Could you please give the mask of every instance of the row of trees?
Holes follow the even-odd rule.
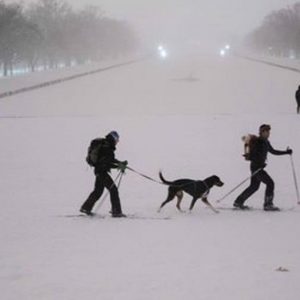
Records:
[[[258,51],[280,56],[287,56],[300,57],[300,2],[297,2],[296,4],[272,13],[266,16],[261,26],[249,35],[247,39],[247,45]]]
[[[90,6],[86,7],[76,12],[68,3],[63,0],[40,0],[26,7],[22,4],[8,4],[0,0],[0,66],[5,76],[18,65],[22,65],[34,71],[37,67],[50,68],[54,68],[61,65],[68,66],[72,64],[80,64],[93,61],[97,61],[107,58],[113,58],[134,52],[137,48],[138,42],[134,32],[128,23],[110,18],[104,16],[99,8]]]

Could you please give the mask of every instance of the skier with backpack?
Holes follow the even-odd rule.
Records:
[[[244,155],[245,159],[250,161],[251,179],[250,186],[247,188],[238,196],[233,205],[236,209],[237,208],[244,210],[250,208],[244,204],[247,199],[258,190],[262,181],[266,186],[265,196],[264,203],[264,211],[277,211],[280,209],[273,205],[274,191],[274,182],[267,172],[263,169],[266,167],[267,154],[269,152],[274,155],[292,155],[292,149],[287,148],[286,151],[275,150],[270,143],[268,139],[270,135],[271,125],[264,124],[259,127],[259,136],[251,135],[242,138],[245,143],[245,153]]]
[[[90,145],[88,149],[88,154],[86,160],[89,165],[94,168],[94,172],[96,177],[94,189],[87,199],[80,208],[80,212],[84,213],[88,215],[92,215],[92,210],[95,204],[100,198],[105,188],[109,190],[112,208],[111,209],[112,217],[127,217],[122,212],[118,189],[113,180],[109,174],[112,168],[116,168],[120,170],[120,172],[124,173],[128,163],[126,160],[122,162],[116,159],[114,152],[116,150],[116,146],[119,140],[119,135],[116,131],[112,131],[103,138],[99,138],[92,140]]]
[[[299,85],[297,92],[296,90],[295,96],[297,104],[297,114],[299,114],[300,112],[300,87]]]

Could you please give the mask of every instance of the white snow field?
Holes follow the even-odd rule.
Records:
[[[78,214],[78,210],[93,188],[94,176],[84,159],[91,138],[105,135],[111,130],[117,130],[121,137],[115,154],[120,160],[127,159],[131,167],[156,179],[160,168],[167,179],[189,178],[202,179],[216,173],[225,183],[224,187],[211,189],[209,200],[216,207],[231,207],[235,198],[248,184],[244,185],[219,204],[215,202],[249,175],[249,163],[242,158],[243,146],[240,137],[246,133],[257,133],[257,128],[263,123],[271,123],[272,129],[270,140],[275,149],[285,149],[288,145],[293,149],[296,172],[300,175],[300,143],[299,138],[300,116],[296,114],[295,91],[300,82],[299,74],[289,71],[232,57],[224,58],[188,54],[161,61],[152,59],[41,89],[2,99],[0,103],[0,132],[1,140],[0,163],[1,180],[0,241],[0,299],[7,300],[80,300],[86,299],[121,300],[228,300],[298,300],[300,293],[300,211],[297,200],[289,156],[269,156],[267,170],[275,181],[275,204],[284,209],[275,213],[262,211],[264,186],[246,202],[257,209],[247,212],[222,210],[216,215],[199,200],[191,213],[181,213],[176,210],[175,201],[165,206],[159,215],[156,210],[167,195],[167,187],[148,180],[128,171],[121,182],[120,193],[124,213],[134,214],[141,219],[114,219],[109,216],[110,203],[108,198],[98,212],[106,218],[65,217]],[[18,87],[47,77],[47,72],[33,75],[0,80],[0,86]],[[185,194],[182,205],[186,210],[192,199]]]

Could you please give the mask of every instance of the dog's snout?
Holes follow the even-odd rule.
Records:
[[[221,181],[220,180],[217,184],[217,186],[221,186],[220,187],[224,185],[225,184]]]

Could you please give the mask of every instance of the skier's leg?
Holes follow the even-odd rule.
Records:
[[[104,184],[107,189],[109,190],[110,194],[111,205],[112,209],[111,208],[112,214],[113,215],[117,215],[122,214],[122,210],[120,201],[118,189],[114,182],[108,173],[106,173],[105,176]]]
[[[91,212],[92,209],[96,202],[101,196],[103,192],[104,188],[104,177],[97,173],[95,181],[94,189],[82,206],[81,209],[82,211]]]
[[[271,207],[273,206],[274,190],[274,182],[273,180],[266,171],[263,170],[261,173],[261,181],[266,184],[265,198],[264,201],[264,207]]]
[[[234,203],[235,208],[236,207],[240,207],[242,208],[244,204],[244,202],[258,190],[261,182],[259,177],[258,174],[251,178],[250,184],[236,199]]]

